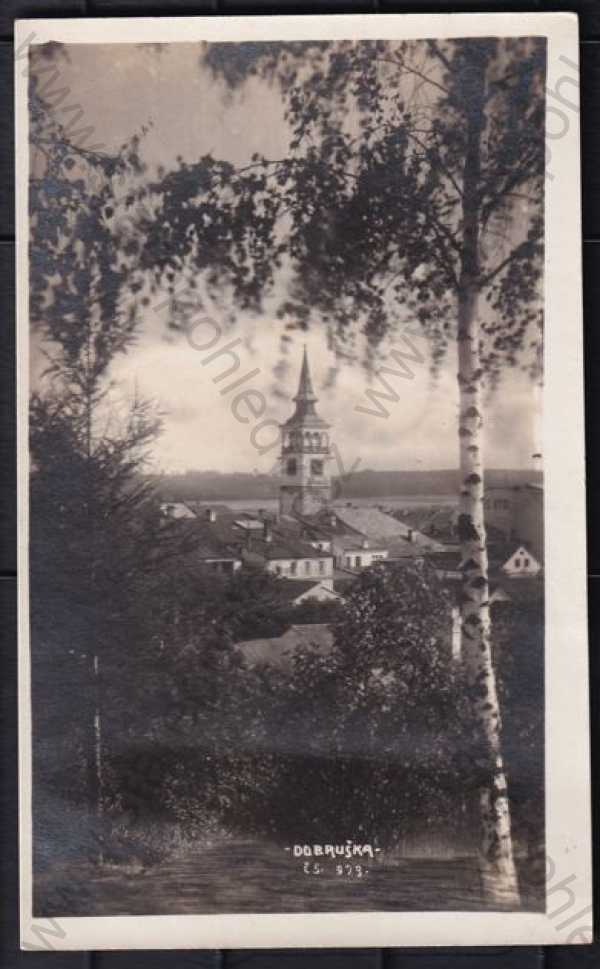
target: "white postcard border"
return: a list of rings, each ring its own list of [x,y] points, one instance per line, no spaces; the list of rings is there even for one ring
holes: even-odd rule
[[[591,870],[584,454],[579,123],[575,86],[566,79],[578,76],[578,34],[575,14],[345,15],[270,17],[25,20],[16,23],[17,215],[17,343],[19,610],[19,721],[21,893],[22,947],[28,949],[210,948],[540,944],[560,944],[591,941]],[[546,36],[548,43],[547,145],[550,154],[546,193],[544,456],[546,560],[546,813],[548,909],[546,913],[432,912],[151,916],[33,919],[32,910],[31,714],[29,644],[28,537],[28,187],[27,46],[32,43],[114,43],[337,39],[393,39],[493,36]],[[571,893],[575,904],[564,907]]]

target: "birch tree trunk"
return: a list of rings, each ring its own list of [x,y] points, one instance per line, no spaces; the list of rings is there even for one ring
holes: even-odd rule
[[[463,177],[463,229],[461,274],[458,292],[458,345],[459,425],[461,484],[458,527],[463,563],[463,576],[461,593],[462,651],[470,694],[476,738],[481,754],[477,767],[480,776],[479,803],[481,822],[480,864],[485,897],[500,907],[515,907],[519,902],[518,882],[513,853],[508,795],[501,748],[501,722],[494,666],[492,660],[487,547],[484,514],[484,487],[482,385],[478,307],[480,271],[479,242],[479,189],[481,174],[481,143],[484,126],[485,70],[478,78],[473,78],[470,86],[467,139]]]
[[[500,742],[500,715],[494,667],[492,662],[487,549],[484,516],[484,501],[481,394],[476,313],[477,303],[476,296],[472,291],[462,306],[459,342],[460,427],[460,459],[462,482],[460,499],[459,530],[463,560],[463,582],[461,600],[462,626],[462,650],[473,707],[474,722],[483,757],[478,767],[484,780],[479,790],[481,821],[481,868],[486,896],[506,906],[518,905],[519,893],[513,855],[508,795]]]

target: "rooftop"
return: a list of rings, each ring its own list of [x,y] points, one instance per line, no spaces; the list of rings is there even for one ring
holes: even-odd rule
[[[291,537],[281,535],[273,528],[271,540],[267,540],[264,534],[258,535],[252,534],[251,540],[246,547],[254,553],[269,561],[276,559],[318,559],[331,558],[331,554],[327,552],[321,552],[308,543]]]
[[[343,506],[335,509],[336,517],[342,521],[345,525],[372,540],[384,540],[388,542],[393,539],[398,540],[398,549],[402,541],[421,550],[442,551],[445,546],[393,517],[373,507],[351,507]]]

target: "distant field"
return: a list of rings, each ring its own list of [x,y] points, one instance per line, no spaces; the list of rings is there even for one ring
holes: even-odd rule
[[[460,472],[456,469],[435,471],[388,471],[358,470],[339,477],[333,474],[333,492],[341,495],[335,503],[351,501],[357,504],[380,504],[396,507],[421,505],[442,506],[455,504],[460,485]],[[167,474],[155,480],[163,500],[174,501],[190,500],[225,503],[240,508],[276,508],[281,481],[278,477],[270,475],[189,471],[182,474]],[[533,470],[490,469],[485,474],[486,487],[522,485],[534,482],[543,483],[541,474]]]

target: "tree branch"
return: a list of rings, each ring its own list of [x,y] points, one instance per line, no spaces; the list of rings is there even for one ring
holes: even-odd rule
[[[508,266],[513,261],[519,258],[537,241],[543,237],[543,231],[539,231],[533,238],[525,240],[521,243],[503,260],[492,270],[483,277],[480,284],[481,290],[486,286]]]
[[[435,155],[437,163],[448,179],[451,183],[457,193],[458,197],[462,199],[462,189],[451,172],[446,166],[442,160],[440,154],[433,148],[429,147],[416,137],[413,130],[407,127],[406,132],[409,137],[418,144],[421,149],[427,154]]]
[[[427,45],[429,50],[433,53],[448,71],[451,72],[451,65],[449,61],[445,55],[441,51],[437,44],[435,40],[429,40]]]
[[[403,59],[397,58],[393,59],[389,58],[378,57],[374,60],[391,63],[402,70],[404,73],[411,74],[417,77],[441,91],[447,97],[449,97],[449,91],[440,83],[433,79],[413,65],[408,63]]]

